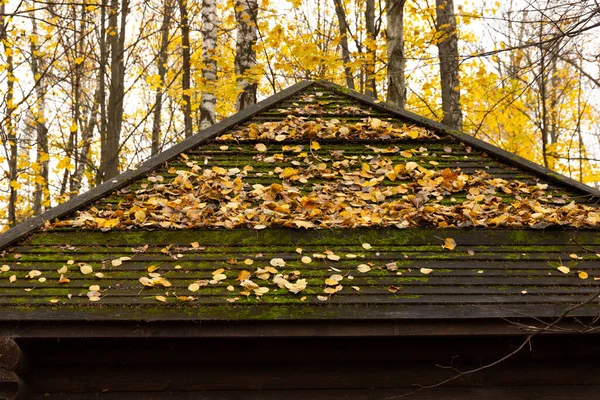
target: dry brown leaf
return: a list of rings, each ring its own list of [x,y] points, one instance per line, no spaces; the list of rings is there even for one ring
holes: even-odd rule
[[[399,291],[402,288],[397,286],[391,285],[390,284],[387,288],[388,291],[392,293],[395,293]]]

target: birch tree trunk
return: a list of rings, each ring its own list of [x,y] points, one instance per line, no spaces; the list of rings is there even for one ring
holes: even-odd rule
[[[240,111],[257,102],[257,82],[254,76],[248,76],[257,63],[255,47],[257,39],[257,15],[258,7],[257,0],[236,0],[235,9],[235,15],[237,23],[237,37],[235,61],[235,66],[237,86],[236,111]]]
[[[334,0],[335,8],[337,17],[340,36],[341,39],[340,42],[342,53],[342,59],[344,66],[344,72],[346,80],[346,84],[349,89],[355,90],[354,77],[351,70],[350,65],[351,60],[348,42],[348,26],[345,11],[341,0]]]
[[[217,74],[216,51],[216,0],[203,0],[201,16],[202,22],[201,32],[202,36],[202,60],[204,66],[202,72],[204,83],[204,90],[202,91],[200,109],[200,129],[203,130],[214,124],[216,120],[215,112],[216,102],[215,91]]]
[[[191,61],[190,38],[189,15],[188,11],[187,0],[179,0],[179,4],[181,21],[182,47],[182,93],[184,122],[184,132],[186,138],[192,136],[192,119],[190,87],[191,87]],[[216,40],[216,32],[215,34],[215,42]]]
[[[168,59],[167,50],[169,42],[169,27],[171,19],[172,9],[173,8],[170,0],[165,0],[164,4],[163,17],[161,25],[161,43],[157,60],[157,67],[160,80],[160,85],[155,90],[155,100],[153,112],[153,121],[151,141],[151,156],[158,154],[160,146],[162,115],[163,92],[165,89],[165,80],[167,69],[167,63]],[[190,133],[191,131],[191,115],[189,115],[190,121]],[[187,134],[187,119],[186,121],[186,136]],[[187,100],[189,104],[189,94]]]
[[[436,0],[436,27],[438,34],[438,39],[437,43],[440,63],[440,74],[442,97],[443,123],[453,128],[458,130],[462,129],[462,113],[460,105],[459,72],[458,42],[456,21],[453,0]]]
[[[405,0],[386,0],[387,29],[386,31],[387,41],[387,47],[388,63],[387,67],[388,85],[387,102],[400,108],[404,108],[406,101],[405,70],[405,61],[403,23]]]

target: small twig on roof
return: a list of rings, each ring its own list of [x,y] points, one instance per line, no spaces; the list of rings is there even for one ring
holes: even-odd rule
[[[571,238],[570,240],[576,244],[584,250],[590,252],[595,253],[599,252],[594,250],[593,250],[584,246],[575,240],[576,239]]]

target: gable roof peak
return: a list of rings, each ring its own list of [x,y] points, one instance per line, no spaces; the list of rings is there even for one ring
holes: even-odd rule
[[[100,199],[155,170],[165,163],[209,140],[277,106],[310,89],[317,87],[332,91],[339,95],[392,117],[455,138],[460,142],[482,151],[491,156],[566,188],[573,189],[591,196],[600,197],[600,192],[590,187],[556,173],[522,158],[495,147],[475,138],[454,130],[440,123],[394,107],[351,90],[329,82],[321,81],[302,81],[208,128],[151,158],[133,170],[129,170],[78,196],[45,212],[41,215],[18,225],[0,236],[0,251],[4,248],[42,226],[48,221],[63,217],[95,201]]]

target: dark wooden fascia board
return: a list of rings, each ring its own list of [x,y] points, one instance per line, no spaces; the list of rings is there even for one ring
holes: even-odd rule
[[[519,156],[499,148],[479,139],[473,137],[464,133],[453,129],[446,125],[402,109],[397,108],[382,102],[377,102],[372,98],[354,91],[326,81],[318,81],[314,83],[335,91],[341,95],[347,96],[380,111],[387,112],[400,118],[414,123],[440,133],[448,134],[456,139],[484,152],[495,158],[499,159],[517,167],[524,169],[538,176],[565,187],[581,191],[592,196],[600,199],[600,191],[525,159]]]
[[[369,319],[328,321],[322,320],[291,321],[287,320],[257,321],[155,321],[151,322],[133,321],[22,321],[7,324],[0,321],[0,331],[17,340],[24,339],[41,339],[74,338],[78,339],[119,338],[261,338],[291,337],[300,338],[333,337],[397,337],[522,336],[544,329],[556,320],[549,318],[522,318],[512,319],[484,318],[475,321],[471,319],[451,320],[446,319],[432,320],[375,320]],[[593,318],[578,318],[568,317],[543,335],[578,334],[586,324],[592,324]],[[591,329],[586,334],[599,335],[600,331]]]
[[[206,129],[191,137],[186,139],[144,162],[136,168],[128,170],[123,173],[80,195],[45,212],[38,216],[17,225],[13,228],[0,235],[0,251],[26,236],[33,231],[41,227],[47,222],[67,215],[95,201],[128,184],[134,180],[150,172],[183,153],[243,122],[313,85],[313,81],[302,81],[266,99],[243,110]]]

